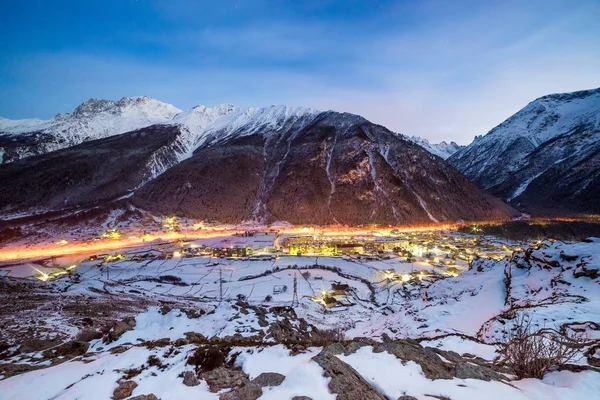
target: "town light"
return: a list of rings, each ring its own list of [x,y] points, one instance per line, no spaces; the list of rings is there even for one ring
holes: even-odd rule
[[[117,240],[121,238],[121,233],[115,229],[111,229],[101,234],[101,238],[105,238]]]
[[[31,268],[40,274],[40,275],[36,277],[38,279],[44,282],[48,281],[50,277],[49,274],[46,273],[34,267]]]

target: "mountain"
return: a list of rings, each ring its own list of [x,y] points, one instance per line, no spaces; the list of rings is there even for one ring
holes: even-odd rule
[[[539,213],[563,213],[567,212],[588,213],[600,212],[600,150],[600,88],[570,93],[550,95],[538,98],[483,136],[476,137],[473,143],[452,155],[448,161],[460,171],[493,194],[528,212]]]
[[[405,139],[410,141],[424,148],[431,153],[440,157],[444,159],[448,158],[464,146],[459,145],[453,141],[449,143],[443,141],[439,143],[430,143],[427,139],[415,136],[410,136],[412,137],[405,136]]]
[[[88,100],[77,107],[72,113],[60,114],[49,120],[30,119],[26,120],[10,120],[0,117],[0,163],[8,163],[28,156],[42,154],[75,145],[86,141],[98,139],[131,131],[144,127],[171,120],[182,111],[175,107],[146,96],[140,97],[125,97],[118,101],[95,99]]]
[[[176,115],[167,121],[121,134],[89,141],[45,154],[28,157],[0,166],[0,184],[4,189],[0,195],[0,210],[6,214],[25,211],[85,207],[126,197],[136,206],[156,213],[180,215],[223,222],[238,222],[251,219],[267,221],[283,220],[295,223],[344,223],[348,224],[422,222],[464,219],[483,219],[509,217],[513,211],[503,203],[481,191],[446,162],[381,126],[376,125],[357,115],[285,106],[239,109],[229,104],[211,108],[200,106]]]
[[[270,222],[279,220],[297,224],[320,224],[341,223],[346,224],[427,222],[463,219],[502,218],[512,215],[513,210],[482,191],[443,160],[381,126],[372,123],[357,115],[330,111],[324,112],[296,107],[275,106],[261,109],[236,110],[219,119],[203,133],[194,154],[137,190],[131,200],[136,206],[159,214],[177,214],[199,219],[232,222],[254,219]]]

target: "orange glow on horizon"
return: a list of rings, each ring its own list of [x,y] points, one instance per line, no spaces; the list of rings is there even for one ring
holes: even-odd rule
[[[188,241],[240,234],[249,229],[247,226],[234,227],[230,225],[224,226],[205,226],[199,223],[195,225],[202,226],[202,230],[188,230],[150,233],[129,232],[118,239],[104,239],[90,242],[87,238],[79,241],[61,239],[57,242],[37,245],[33,247],[16,247],[0,248],[0,262],[41,258],[47,258],[60,256],[103,252],[149,245],[158,240],[165,242]],[[318,226],[304,225],[288,227],[273,227],[265,226],[257,227],[256,230],[275,230],[278,234],[295,235],[348,236],[382,234],[391,235],[391,231],[404,232],[456,230],[459,226],[482,225],[492,225],[506,223],[510,220],[491,220],[487,221],[467,221],[460,223],[453,222],[433,223],[393,226],[380,226],[352,227],[340,225]],[[551,219],[558,221],[577,221],[586,220],[579,218],[557,217]],[[543,223],[550,220],[545,218],[532,218],[524,221]],[[277,248],[277,238],[274,244]]]

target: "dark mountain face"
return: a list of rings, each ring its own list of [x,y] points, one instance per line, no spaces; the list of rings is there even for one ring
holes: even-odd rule
[[[269,222],[281,220],[297,224],[317,224],[340,223],[346,224],[427,222],[447,220],[504,218],[512,215],[513,210],[482,191],[440,158],[401,138],[384,128],[355,115],[328,112],[282,124],[280,129],[238,128],[233,136],[216,133],[193,153],[191,158],[175,166],[137,190],[132,200],[135,205],[154,212],[169,214],[173,213],[201,219],[231,222],[253,219],[261,219]]]
[[[418,223],[464,219],[493,219],[510,217],[514,210],[482,191],[442,159],[398,135],[357,115],[278,106],[264,109],[234,110],[213,123],[190,113],[182,124],[156,125],[0,165],[0,211],[4,214],[26,211],[55,210],[104,204],[127,195],[135,206],[155,213],[173,214],[211,221],[235,223],[247,220],[286,221],[296,224],[381,224]],[[195,120],[212,124],[200,130],[196,129]]]
[[[124,195],[178,162],[177,152],[181,150],[180,137],[181,133],[178,127],[157,125],[121,135],[88,142],[46,154],[27,158],[10,163],[0,165],[0,211],[7,213],[32,209],[56,209],[102,202]]]
[[[599,189],[600,171],[600,89],[545,96],[534,101],[484,136],[478,138],[470,145],[460,150],[450,157],[449,161],[459,170],[493,194],[508,201],[513,205],[525,211],[536,214],[600,213]]]
[[[46,153],[60,148],[65,147],[64,139],[59,138],[41,131],[34,131],[17,135],[0,133],[0,144],[1,156],[0,164],[12,162],[28,156],[33,156]]]
[[[568,133],[548,141],[537,148],[528,155],[524,166],[509,179],[505,180],[502,184],[490,188],[491,192],[499,196],[510,199],[511,203],[524,210],[530,212],[547,214],[584,213],[600,213],[600,130],[591,129],[587,126],[578,126]]]

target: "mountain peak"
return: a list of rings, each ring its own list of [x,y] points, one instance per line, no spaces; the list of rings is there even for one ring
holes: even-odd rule
[[[94,98],[90,98],[82,103],[74,110],[73,115],[77,117],[85,117],[102,112],[107,111],[114,107],[115,103],[113,101],[109,100]]]
[[[427,139],[416,136],[412,136],[402,135],[403,138],[420,146],[426,149],[427,151],[444,159],[446,159],[463,147],[452,141],[448,143],[444,141],[437,143],[431,143]]]

